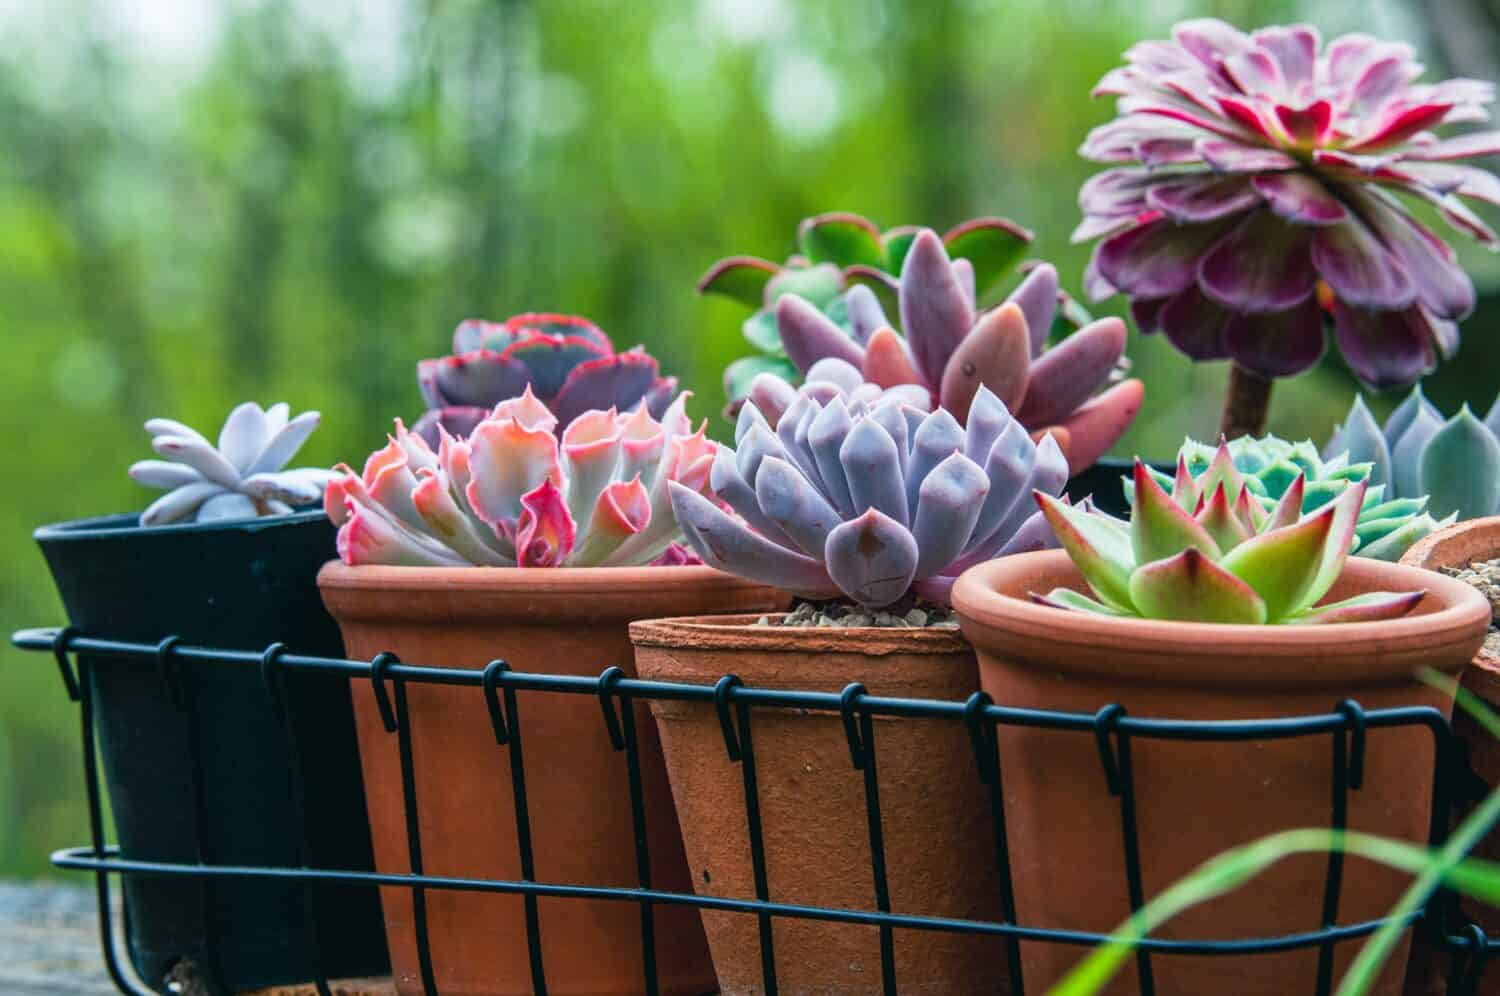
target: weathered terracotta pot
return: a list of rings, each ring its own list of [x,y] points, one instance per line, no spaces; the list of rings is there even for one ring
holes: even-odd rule
[[[1428,536],[1410,548],[1402,558],[1402,564],[1435,571],[1445,568],[1460,568],[1500,557],[1500,517],[1488,517],[1455,524]],[[1451,721],[1456,736],[1466,746],[1473,771],[1491,788],[1500,785],[1500,744],[1463,710],[1456,710]],[[1461,685],[1493,708],[1500,709],[1500,658],[1480,647],[1462,674]],[[1449,958],[1439,953],[1423,951],[1422,962],[1432,964],[1428,971],[1419,973],[1416,954],[1407,992],[1413,996],[1442,992]],[[1480,901],[1460,900],[1464,914],[1480,924],[1489,936],[1500,936],[1500,911]],[[1475,849],[1473,855],[1492,861],[1500,860],[1500,833],[1490,833]],[[1500,972],[1487,971],[1478,990],[1480,996],[1500,995]],[[1466,806],[1454,812],[1454,820],[1462,819],[1472,807]]]
[[[785,604],[781,594],[704,567],[535,569],[350,567],[332,562],[318,576],[325,604],[339,623],[350,655],[367,659],[385,650],[418,665],[479,668],[500,657],[518,671],[596,676],[612,665],[634,674],[627,622],[676,611],[745,612]],[[629,887],[639,886],[625,753],[612,750],[597,702],[586,696],[521,692],[519,710],[536,879],[546,882]],[[508,750],[497,745],[480,688],[407,683],[424,871],[430,875],[521,879]],[[444,995],[508,996],[533,992],[521,896],[428,890],[426,900],[435,980]],[[540,937],[549,993],[599,995],[643,992],[640,913],[635,903],[543,897],[539,902]],[[409,872],[397,736],[384,732],[370,683],[354,681],[354,703],[378,870]],[[637,723],[653,886],[686,892],[691,886],[654,724],[638,706]],[[699,915],[689,907],[657,906],[654,918],[661,993],[689,996],[714,989],[714,978]],[[410,891],[391,887],[382,896],[397,988],[402,995],[422,993]]]
[[[1061,585],[1086,591],[1082,577],[1061,550],[1008,557],[974,568],[959,579],[952,594],[965,632],[978,651],[983,686],[1000,704],[1085,713],[1119,702],[1132,716],[1206,720],[1258,719],[1330,712],[1341,699],[1352,698],[1368,709],[1426,704],[1448,713],[1452,699],[1412,677],[1422,666],[1456,675],[1480,645],[1490,612],[1484,599],[1463,583],[1398,565],[1352,558],[1330,596],[1341,599],[1364,591],[1426,589],[1428,595],[1410,617],[1390,621],[1326,626],[1249,627],[1106,618],[1036,605],[1027,594]],[[1143,891],[1151,897],[1223,850],[1284,829],[1329,825],[1332,769],[1330,736],[1235,743],[1200,743],[1131,739]],[[998,734],[1018,917],[1027,926],[1108,932],[1129,915],[1119,799],[1109,795],[1093,735],[1001,725]],[[1307,931],[1319,926],[1327,863],[1321,854],[1285,860],[1241,889],[1181,915],[1159,933],[1184,940],[1251,938]],[[1413,727],[1369,732],[1362,788],[1348,794],[1350,828],[1426,843],[1435,756],[1429,732]],[[1256,996],[1315,991],[1317,951],[1305,949],[1270,955],[1151,957],[1158,996],[1216,993]],[[1383,916],[1409,883],[1403,875],[1353,859],[1345,864],[1339,922],[1349,923]],[[1028,991],[1042,991],[1081,957],[1078,948],[1023,942],[1022,957]],[[1372,992],[1389,996],[1400,991],[1407,956],[1404,943]],[[1106,991],[1115,995],[1139,992],[1133,962]],[[1340,944],[1334,970],[1340,974],[1359,946]]]
[[[874,695],[962,700],[978,686],[973,651],[954,630],[756,628],[745,619],[673,618],[634,624],[631,632],[642,677],[703,685],[733,672],[751,687],[836,692],[858,680]],[[1001,913],[989,808],[964,726],[950,722],[877,718],[874,735],[891,909],[897,912],[999,921]],[[863,772],[854,769],[839,714],[757,708],[752,711],[752,734],[770,897],[774,901],[875,911]],[[696,889],[706,895],[755,899],[741,766],[729,760],[715,708],[705,703],[653,701]],[[878,928],[774,917],[773,938],[779,992],[802,994],[870,994],[882,989]],[[899,930],[894,933],[895,968],[901,993],[990,994],[1009,992],[1005,943],[996,937]],[[703,912],[722,992],[734,996],[764,992],[757,918],[751,914]]]

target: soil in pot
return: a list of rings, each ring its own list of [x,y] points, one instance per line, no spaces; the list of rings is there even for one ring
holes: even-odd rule
[[[1029,594],[1062,585],[1083,591],[1084,582],[1064,552],[1051,551],[996,560],[966,573],[953,590],[964,631],[978,649],[983,686],[1000,704],[1087,713],[1118,702],[1131,716],[1205,720],[1253,719],[1327,713],[1348,697],[1369,709],[1427,704],[1447,714],[1452,700],[1412,677],[1423,666],[1456,675],[1482,640],[1489,608],[1473,590],[1458,582],[1396,565],[1352,558],[1329,598],[1345,598],[1363,591],[1427,589],[1427,596],[1410,617],[1385,622],[1321,626],[1245,627],[1171,623],[1075,614],[1030,603]],[[1214,854],[1280,830],[1329,825],[1333,750],[1330,736],[1275,740],[1203,743],[1132,738],[1130,742],[1144,895],[1154,896]],[[1018,917],[1027,926],[1109,932],[1129,914],[1120,801],[1109,793],[1093,735],[1001,726],[998,732]],[[1275,936],[1316,929],[1320,925],[1327,861],[1322,855],[1288,859],[1238,891],[1185,913],[1159,933],[1168,938],[1229,939]],[[1369,731],[1362,788],[1348,793],[1349,826],[1354,829],[1426,843],[1435,758],[1431,734],[1419,726]],[[1166,996],[1219,992],[1258,996],[1315,990],[1317,950],[1216,958],[1152,955],[1156,993]],[[1397,900],[1409,880],[1394,872],[1351,859],[1345,866],[1338,921],[1345,924],[1379,917]],[[1027,988],[1043,990],[1078,960],[1081,952],[1054,945],[1022,943]],[[1404,943],[1372,992],[1386,996],[1400,992],[1406,957]],[[1106,991],[1123,995],[1139,992],[1135,964],[1129,964]],[[1336,951],[1335,978],[1359,945],[1349,942]]]
[[[703,567],[525,569],[349,567],[333,562],[319,576],[324,598],[343,630],[351,655],[366,659],[388,650],[410,664],[477,669],[501,657],[516,671],[596,677],[611,665],[635,674],[627,622],[684,609],[701,612],[766,611],[784,603],[784,595]],[[517,692],[535,879],[546,882],[618,887],[639,887],[626,755],[613,749],[595,696]],[[407,683],[406,692],[424,869],[430,875],[519,880],[522,876],[508,746],[497,745],[481,688]],[[523,899],[517,895],[428,890],[426,903],[433,977],[444,996],[518,996],[534,992]],[[635,903],[543,897],[536,903],[547,992],[595,996],[644,992],[641,912]],[[384,731],[369,682],[357,682],[355,701],[378,869],[402,874],[410,871],[397,736]],[[689,872],[654,725],[643,703],[635,705],[652,887],[690,892]],[[701,921],[693,907],[658,905],[653,911],[659,991],[667,996],[697,996],[716,988]],[[403,995],[423,992],[410,890],[390,888],[382,893],[397,989]]]
[[[1500,517],[1489,517],[1459,523],[1439,531],[1414,544],[1401,559],[1404,564],[1440,572],[1472,586],[1487,598],[1492,608],[1491,624],[1483,645],[1463,672],[1460,684],[1494,709],[1500,709],[1500,602],[1500,530]],[[1455,710],[1452,719],[1453,732],[1465,749],[1475,775],[1491,789],[1500,784],[1500,744],[1463,710]],[[1416,952],[1408,992],[1411,996],[1444,993],[1448,959],[1443,952],[1422,950],[1422,962],[1431,966],[1421,973]],[[1460,899],[1463,914],[1478,923],[1491,936],[1500,936],[1500,910],[1479,901]],[[1500,860],[1500,834],[1491,833],[1475,847],[1474,856],[1492,861]],[[1500,993],[1500,974],[1488,972],[1480,993]],[[1472,803],[1464,803],[1454,809],[1453,821],[1462,820],[1472,808]]]
[[[765,626],[754,616],[737,619],[683,618],[636,623],[630,627],[641,675],[653,679],[707,685],[732,672],[750,687],[838,692],[858,680],[874,695],[961,700],[972,694],[978,682],[972,650],[953,628],[842,628]],[[873,723],[890,901],[893,912],[997,921],[1002,918],[987,790],[979,781],[968,735],[961,724],[931,720],[876,718]],[[841,718],[837,713],[752,709],[751,734],[770,900],[849,909],[876,910],[863,772],[853,768]],[[729,760],[716,709],[704,703],[652,701],[684,831],[693,884],[700,894],[755,899],[742,767]],[[882,990],[878,928],[776,917],[771,920],[776,979],[783,993],[866,994]],[[990,994],[1010,992],[1005,943],[997,937],[899,930],[893,935],[897,986],[901,993]],[[722,992],[734,995],[764,993],[758,918],[751,914],[703,912]]]
[[[188,712],[179,710],[155,661],[89,657],[87,664],[104,779],[123,856],[152,860],[195,862],[187,724],[197,726],[205,807],[204,848],[208,861],[235,865],[294,866],[303,860],[285,727],[273,710],[254,665],[184,664],[178,668]],[[35,532],[72,623],[87,634],[152,643],[174,634],[185,644],[259,650],[279,640],[293,652],[340,657],[344,652],[337,628],[318,600],[314,577],[333,547],[335,531],[321,511],[274,518],[140,528],[130,514],[46,526]],[[300,885],[229,879],[205,888],[191,880],[124,876],[130,959],[144,982],[165,993],[173,966],[188,964],[229,992],[306,981],[317,973]],[[287,676],[285,702],[302,748],[311,866],[369,871],[373,865],[347,680],[331,676]],[[377,892],[372,887],[321,890],[314,898],[324,970],[334,978],[383,974],[388,967]]]

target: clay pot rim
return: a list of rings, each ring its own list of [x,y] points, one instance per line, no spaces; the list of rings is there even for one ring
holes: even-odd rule
[[[316,578],[325,603],[336,619],[407,622],[485,624],[501,618],[543,625],[563,623],[614,624],[665,615],[688,608],[711,610],[720,604],[727,612],[786,605],[789,595],[704,565],[566,568],[349,566],[335,559],[323,565]]]
[[[761,617],[778,613],[755,613],[738,615],[673,617],[632,622],[629,628],[632,643],[637,646],[755,651],[781,651],[795,654],[830,653],[882,656],[894,654],[964,654],[973,652],[969,642],[959,630],[938,628],[909,629],[874,627],[777,627],[752,625]]]
[[[567,591],[577,595],[618,591],[624,581],[632,577],[650,578],[652,588],[694,588],[706,585],[723,588],[764,587],[705,565],[683,565],[535,568],[478,566],[418,567],[375,565],[351,566],[332,559],[319,570],[318,585],[329,588],[394,591],[425,591],[439,585],[456,589]]]
[[[1493,532],[1492,557],[1500,557],[1500,516],[1487,516],[1454,523],[1423,538],[1407,550],[1400,562],[1404,565],[1437,572],[1442,568],[1466,566],[1474,561],[1468,559],[1464,564],[1456,563],[1442,552],[1446,547],[1472,535],[1477,536]],[[1500,655],[1493,654],[1482,647],[1474,656],[1474,664],[1500,677]]]
[[[1082,577],[1064,551],[1052,550],[1001,558],[970,569],[956,583],[952,596],[965,634],[981,649],[1020,640],[1044,640],[1055,650],[1048,656],[1067,663],[1068,670],[1118,674],[1149,658],[1151,674],[1139,673],[1141,679],[1198,684],[1275,685],[1296,681],[1307,659],[1361,661],[1361,667],[1393,679],[1410,677],[1403,657],[1444,644],[1474,644],[1488,623],[1491,608],[1483,596],[1463,582],[1408,566],[1350,557],[1343,576],[1382,578],[1371,587],[1398,590],[1424,589],[1440,606],[1436,611],[1383,621],[1339,624],[1335,626],[1258,626],[1176,622],[1099,616],[1040,605],[996,588],[1020,586],[1027,577],[1066,575],[1082,588]],[[1223,661],[1250,654],[1258,661],[1256,670],[1221,666]]]

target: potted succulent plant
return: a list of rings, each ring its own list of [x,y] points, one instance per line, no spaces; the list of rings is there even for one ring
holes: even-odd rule
[[[1430,129],[1445,123],[1486,120],[1493,85],[1468,78],[1419,85],[1422,68],[1410,46],[1353,33],[1324,45],[1309,25],[1277,26],[1246,34],[1220,20],[1182,22],[1169,40],[1140,43],[1099,84],[1094,93],[1117,97],[1120,116],[1090,133],[1081,153],[1112,167],[1090,179],[1079,194],[1084,217],[1074,241],[1099,241],[1085,278],[1086,289],[1095,300],[1123,291],[1141,332],[1163,332],[1174,346],[1195,360],[1231,360],[1222,431],[1231,437],[1263,433],[1273,380],[1307,370],[1323,356],[1329,319],[1342,357],[1360,381],[1379,389],[1411,383],[1458,348],[1458,322],[1474,309],[1474,288],[1446,243],[1409,213],[1397,193],[1432,206],[1451,227],[1493,248],[1497,237],[1464,202],[1500,198],[1493,174],[1460,161],[1500,151],[1500,131],[1438,138]]]
[[[477,668],[502,658],[515,670],[598,677],[610,666],[635,674],[626,623],[659,614],[767,611],[786,601],[775,591],[693,563],[680,551],[668,488],[706,489],[717,445],[692,428],[680,394],[658,420],[642,402],[626,415],[612,409],[584,411],[565,427],[527,385],[522,396],[501,401],[460,440],[439,425],[437,450],[401,426],[358,476],[346,468],[326,492],[342,562],[327,564],[319,578],[324,600],[342,628],[350,653],[365,658],[388,651],[413,664]],[[599,715],[568,695],[524,695],[520,721],[535,876],[545,881],[622,886],[639,884],[630,798],[626,756],[613,750]],[[426,873],[516,880],[525,876],[510,779],[484,703],[475,689],[413,684],[406,693]],[[397,991],[420,994],[428,970],[442,993],[503,996],[534,991],[522,897],[436,890],[426,896],[432,964],[420,963],[410,891],[390,888],[384,906]],[[538,923],[544,971],[553,992],[637,993],[644,987],[641,912],[634,904],[571,899],[540,903]],[[409,869],[399,748],[383,727],[372,688],[356,688],[355,706],[378,869],[400,873]],[[639,757],[652,883],[656,888],[687,891],[689,874],[654,727],[641,711]],[[660,993],[695,996],[715,987],[699,914],[686,906],[657,906],[654,913]]]
[[[290,417],[288,406],[245,403],[232,410],[215,444],[182,423],[156,418],[145,425],[162,460],[141,460],[129,472],[144,485],[168,490],[143,513],[107,516],[43,527],[35,531],[72,625],[91,635],[152,642],[174,635],[186,644],[258,650],[277,640],[297,652],[341,657],[340,633],[317,599],[315,575],[333,547],[334,528],[316,504],[331,473],[320,470],[282,470],[319,423],[316,411]],[[193,804],[189,729],[196,728],[206,859],[226,864],[288,866],[303,861],[286,734],[253,668],[197,665],[162,671],[100,657],[87,667],[101,761],[118,839],[126,857],[185,862],[198,860],[188,813]],[[337,904],[305,909],[300,886],[240,879],[215,883],[207,917],[197,882],[126,875],[124,884],[130,958],[139,977],[159,992],[167,992],[169,973],[230,992],[307,981],[321,969],[338,978],[381,974],[387,962],[375,889],[340,889]],[[306,676],[297,678],[285,702],[304,758],[310,865],[369,870],[372,862],[347,680]],[[318,966],[304,924],[317,916],[323,962]]]
[[[1170,493],[1138,464],[1130,522],[1037,496],[1065,551],[999,559],[971,570],[956,584],[953,597],[965,633],[978,649],[983,687],[998,701],[1025,707],[1092,713],[1112,703],[1139,717],[1228,720],[1324,713],[1351,698],[1365,708],[1427,704],[1448,713],[1452,699],[1413,677],[1420,666],[1456,675],[1479,644],[1490,613],[1483,599],[1460,582],[1369,558],[1349,558],[1368,484],[1358,479],[1312,513],[1302,511],[1308,484],[1299,474],[1268,510],[1222,444],[1206,470],[1194,477],[1183,458]],[[1328,812],[1327,740],[1306,738],[1269,744],[1247,766],[1242,746],[1136,739],[1130,746],[1143,891],[1151,895],[1224,848],[1288,826],[1327,825]],[[1104,931],[1130,913],[1123,856],[1101,844],[1122,839],[1120,804],[1104,788],[1094,741],[1019,728],[999,729],[999,750],[1009,763],[1005,799],[1019,914],[1038,926]],[[1350,828],[1422,842],[1428,833],[1434,759],[1420,731],[1371,735],[1365,750],[1363,787],[1348,798]],[[1292,861],[1247,889],[1237,902],[1205,905],[1174,924],[1169,937],[1220,939],[1293,933],[1318,920],[1324,863]],[[1305,950],[1272,957],[1153,960],[1161,992],[1224,991],[1250,996],[1313,989],[1317,956]],[[1344,923],[1376,918],[1401,895],[1402,879],[1363,867],[1346,867],[1338,915]],[[1027,978],[1046,986],[1064,974],[1075,954],[1036,944],[1022,947]],[[1376,992],[1399,993],[1405,949]]]
[[[773,430],[752,401],[740,410],[735,448],[721,447],[712,466],[710,494],[673,484],[672,499],[689,544],[709,565],[793,592],[805,600],[791,615],[665,619],[631,625],[642,676],[706,684],[734,672],[747,686],[837,691],[861,681],[872,694],[956,699],[971,694],[977,683],[973,652],[952,625],[946,597],[955,575],[967,565],[1004,552],[1041,547],[1049,532],[1027,498],[1033,488],[1056,495],[1068,476],[1061,451],[1050,435],[1037,444],[994,395],[981,386],[964,427],[944,409],[926,413],[890,397],[870,403],[835,396],[823,404],[805,387]],[[879,786],[893,910],[994,920],[1001,916],[998,870],[977,858],[992,851],[992,828],[966,734],[959,727],[881,719]],[[849,765],[849,747],[838,715],[755,713],[756,767],[770,896],[782,902],[873,909],[862,776]],[[744,898],[755,896],[740,772],[727,756],[715,709],[701,703],[653,701],[696,888],[703,894]],[[876,933],[864,927],[784,920],[774,926],[778,985],[785,992],[866,993],[879,988],[881,962]],[[940,992],[996,992],[1008,989],[1006,946],[994,938],[912,931],[894,937],[898,983]],[[706,911],[703,916],[723,992],[759,992],[762,958],[754,918]]]

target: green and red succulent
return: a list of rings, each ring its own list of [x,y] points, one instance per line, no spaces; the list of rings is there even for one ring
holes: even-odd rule
[[[797,254],[780,264],[756,256],[731,256],[714,264],[698,282],[698,292],[732,299],[754,310],[742,325],[744,336],[760,353],[735,361],[726,369],[724,381],[732,412],[749,396],[750,385],[757,375],[770,372],[794,383],[802,375],[783,348],[775,314],[776,303],[787,294],[797,294],[846,330],[850,328],[848,290],[863,285],[887,313],[897,313],[898,276],[921,226],[899,226],[883,231],[866,217],[846,212],[829,212],[804,219],[797,229]],[[946,252],[968,272],[966,278],[981,302],[1019,267],[1034,234],[1008,219],[985,216],[963,222],[941,235]],[[1074,300],[1060,293],[1059,319],[1079,328],[1090,320],[1086,312]]]
[[[1032,596],[1039,602],[1063,609],[1117,616],[1192,622],[1252,624],[1309,624],[1377,620],[1397,617],[1413,609],[1423,592],[1370,592],[1331,604],[1319,605],[1339,576],[1353,544],[1367,481],[1351,481],[1335,499],[1303,515],[1305,476],[1299,473],[1269,511],[1251,490],[1226,445],[1221,445],[1207,469],[1195,477],[1182,456],[1169,494],[1140,461],[1135,464],[1131,516],[1128,522],[1038,493],[1035,498],[1095,597],[1064,587]]]

